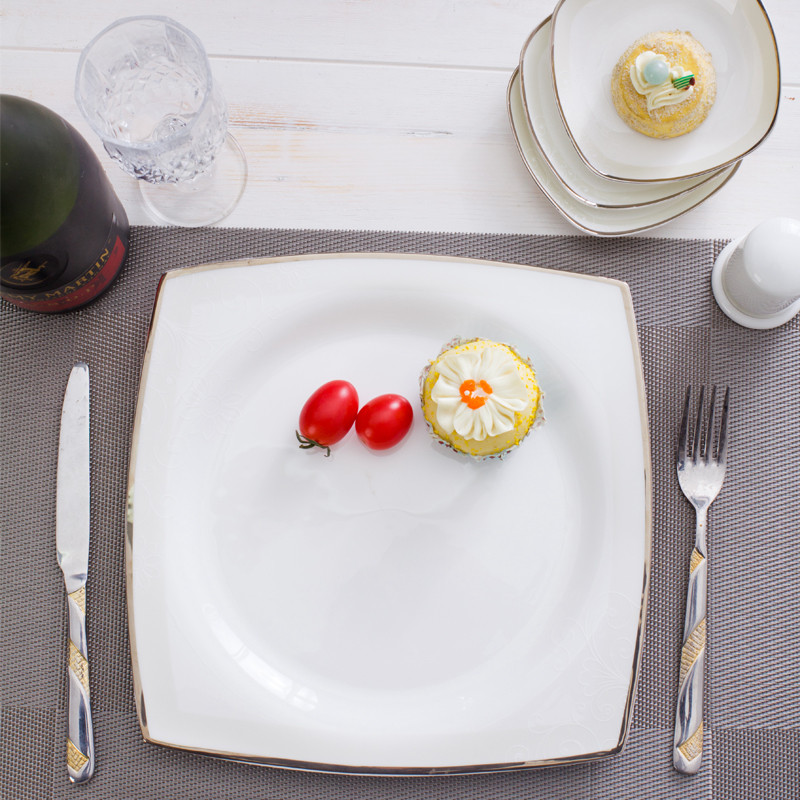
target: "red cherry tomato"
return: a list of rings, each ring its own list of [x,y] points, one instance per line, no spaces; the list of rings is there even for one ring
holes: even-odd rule
[[[319,387],[307,400],[301,411],[299,419],[299,429],[296,434],[301,448],[305,449],[320,447],[326,450],[326,456],[330,454],[330,446],[341,440],[352,427],[357,415],[359,402],[355,387],[349,382],[341,380],[333,380]]]
[[[413,412],[412,407],[408,400],[402,396],[395,394],[385,394],[372,399],[361,408],[356,418],[356,432],[361,441],[369,448],[375,450],[385,450],[397,445],[408,433],[411,427],[413,419]]]

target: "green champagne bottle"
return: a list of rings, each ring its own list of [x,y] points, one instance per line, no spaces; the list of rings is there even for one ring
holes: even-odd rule
[[[48,313],[68,311],[89,303],[110,287],[126,260],[129,246],[129,228],[127,216],[94,152],[76,130],[58,115],[41,105],[23,98],[2,94],[0,98],[0,295],[8,302],[28,310]]]

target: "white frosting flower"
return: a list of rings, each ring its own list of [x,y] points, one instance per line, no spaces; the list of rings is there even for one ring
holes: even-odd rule
[[[655,109],[680,103],[688,99],[693,94],[693,86],[683,89],[676,89],[672,81],[678,78],[691,75],[682,66],[669,64],[664,56],[647,49],[639,55],[630,69],[630,77],[634,87],[638,93],[645,96],[648,112]],[[662,61],[668,69],[667,77],[660,83],[655,85],[648,83],[645,77],[645,70],[651,61]]]
[[[528,391],[518,371],[513,354],[498,347],[490,347],[479,350],[469,349],[445,355],[435,364],[439,375],[430,395],[436,404],[436,420],[446,433],[455,432],[465,439],[479,441],[511,430],[515,425],[515,414],[526,411],[530,406]]]

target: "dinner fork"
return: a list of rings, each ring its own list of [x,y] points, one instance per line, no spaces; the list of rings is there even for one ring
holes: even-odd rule
[[[676,770],[688,774],[697,773],[702,759],[703,733],[703,691],[706,630],[707,555],[706,538],[708,508],[719,493],[725,476],[727,447],[727,430],[730,388],[725,389],[716,448],[712,448],[715,431],[714,421],[717,387],[712,387],[706,428],[702,430],[705,388],[700,389],[694,426],[690,425],[691,385],[687,390],[679,434],[677,458],[677,474],[681,489],[696,511],[696,531],[694,548],[691,557],[680,668],[673,750],[673,763]]]

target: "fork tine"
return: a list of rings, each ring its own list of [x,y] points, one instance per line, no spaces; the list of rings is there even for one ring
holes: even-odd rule
[[[712,458],[712,447],[715,433],[714,424],[716,401],[717,387],[713,384],[709,405],[709,414],[704,438],[702,454],[703,461],[708,464]]]
[[[701,386],[698,399],[694,435],[692,446],[691,460],[696,463],[699,450],[703,412],[705,387]]]
[[[688,423],[691,395],[691,385],[687,387],[684,407],[680,425],[679,433],[678,450],[677,456],[678,468],[682,469],[685,462],[688,444]]]
[[[719,464],[726,465],[727,445],[727,432],[730,388],[726,387],[723,404],[720,427],[720,431],[717,449],[717,455],[716,459]]]

